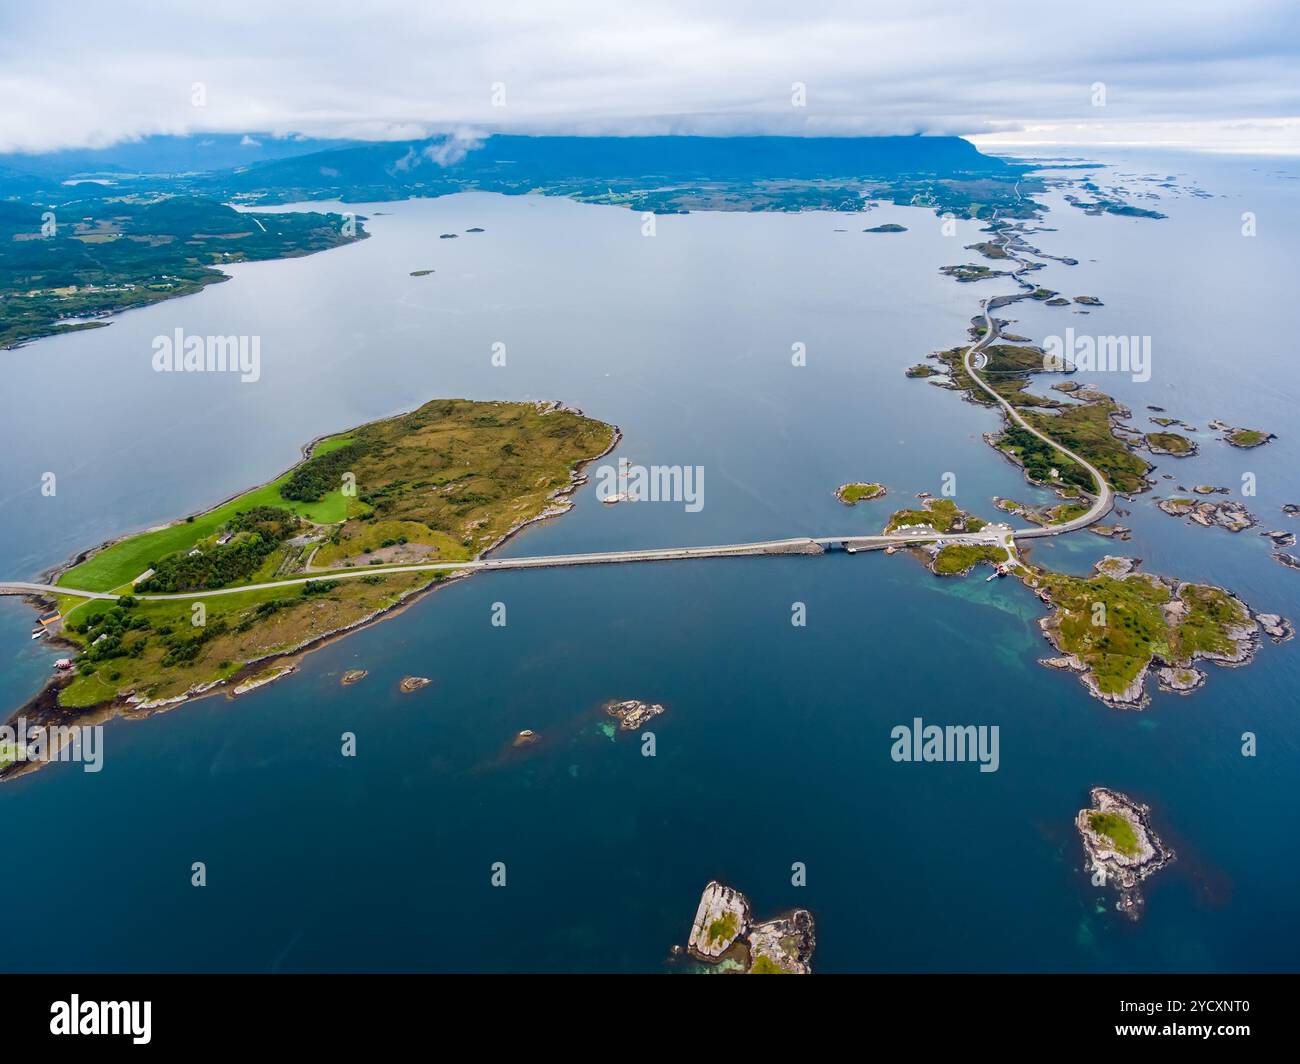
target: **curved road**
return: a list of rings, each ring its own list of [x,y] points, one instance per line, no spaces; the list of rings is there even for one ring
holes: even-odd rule
[[[1085,514],[1066,522],[1015,532],[1015,538],[1031,538],[1057,535],[1082,528],[1096,522],[1110,510],[1114,500],[1113,492],[1102,473],[1092,464],[1029,424],[1012,405],[981,378],[972,364],[973,356],[999,336],[988,306],[989,299],[981,301],[985,329],[982,337],[968,347],[963,356],[963,366],[973,381],[1002,408],[1005,415],[1018,426],[1062,453],[1087,470],[1093,477],[1100,490],[1092,506]],[[1021,266],[1011,274],[1018,284],[1030,288],[1034,287],[1018,276],[1030,265],[1009,250],[1008,255]],[[1008,241],[1004,240],[1002,245],[1005,251]]]
[[[856,550],[873,550],[924,542],[1001,546],[1009,549],[1013,540],[1054,536],[1086,527],[1103,517],[1113,505],[1113,492],[1102,473],[1089,462],[1027,423],[1015,408],[980,377],[972,362],[977,353],[999,336],[986,298],[980,303],[985,327],[982,337],[971,344],[963,355],[963,367],[974,382],[999,405],[1008,419],[1088,470],[1101,490],[1087,513],[1061,524],[1014,530],[1004,524],[993,524],[980,531],[965,533],[907,533],[796,538],[710,546],[491,559],[462,562],[428,563],[334,571],[252,585],[193,592],[137,595],[139,599],[151,601],[195,599],[304,584],[313,581],[347,579],[373,575],[427,571],[481,571],[649,561],[685,560],[690,558],[817,553],[836,544]],[[69,587],[34,582],[0,581],[0,594],[56,594],[91,599],[109,600],[119,598],[119,593],[84,591]],[[1009,256],[1021,266],[1011,274],[1021,287],[1034,287],[1018,275],[1030,265],[1009,251]],[[1001,245],[1005,248],[1009,241],[1004,235]]]

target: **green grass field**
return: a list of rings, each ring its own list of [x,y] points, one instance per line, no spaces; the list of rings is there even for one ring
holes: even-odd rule
[[[348,516],[348,499],[340,490],[331,492],[318,502],[306,503],[281,498],[279,487],[289,478],[290,470],[272,482],[254,489],[194,518],[128,538],[100,552],[63,574],[58,581],[61,586],[96,591],[110,591],[123,588],[164,555],[190,548],[213,534],[238,511],[264,505],[283,507],[317,524],[338,524]],[[314,455],[325,454],[351,441],[351,436],[340,436],[321,441],[313,451]]]
[[[1117,851],[1125,856],[1134,856],[1138,851],[1138,840],[1132,824],[1127,818],[1115,813],[1094,812],[1089,814],[1088,820],[1092,830],[1110,839]]]
[[[967,573],[982,561],[994,564],[1010,561],[1007,552],[1004,548],[982,545],[948,544],[939,551],[932,564],[932,570],[939,575],[957,575]]]
[[[349,627],[397,603],[405,594],[447,578],[435,571],[365,572],[365,567],[404,556],[406,561],[467,559],[549,507],[579,464],[608,449],[614,429],[577,413],[534,404],[437,400],[406,414],[365,425],[316,444],[311,461],[354,442],[354,451],[313,467],[311,479],[293,471],[191,519],[125,539],[64,574],[60,587],[125,594],[131,581],[163,558],[199,546],[206,555],[217,532],[239,511],[263,507],[286,509],[326,528],[319,546],[292,543],[303,528],[280,518],[265,534],[276,538],[272,550],[251,555],[244,566],[222,572],[223,584],[207,583],[191,573],[177,590],[210,591],[301,576],[304,583],[206,595],[201,605],[187,599],[80,600],[70,592],[56,596],[65,615],[65,636],[80,647],[73,681],[60,692],[60,705],[77,709],[97,705],[129,692],[151,701],[181,697],[197,685],[230,678],[246,664],[272,658]],[[330,580],[322,574],[306,580],[306,556],[315,550],[319,566],[347,567],[354,579]],[[356,476],[356,496],[329,490],[344,469]],[[293,477],[300,496],[324,495],[312,503],[283,498],[280,488]]]

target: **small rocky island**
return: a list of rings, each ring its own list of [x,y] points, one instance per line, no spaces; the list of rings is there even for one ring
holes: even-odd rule
[[[897,511],[893,514],[884,529],[886,535],[898,532],[922,532],[929,530],[945,533],[977,532],[985,527],[986,522],[960,509],[951,498],[925,498],[920,509],[905,509]]]
[[[1017,571],[1042,601],[1052,607],[1052,613],[1038,623],[1059,656],[1042,659],[1040,664],[1077,673],[1092,695],[1113,708],[1142,709],[1150,702],[1145,680],[1153,670],[1162,689],[1184,693],[1202,685],[1206,675],[1195,663],[1202,659],[1229,666],[1251,662],[1259,646],[1261,624],[1246,604],[1223,588],[1173,580],[1137,571],[1138,560],[1108,555],[1096,564],[1092,576],[1082,578],[1027,566]]]
[[[939,272],[962,283],[969,283],[999,277],[1006,276],[1006,271],[995,270],[981,264],[957,264],[941,267]]]
[[[399,689],[402,693],[412,693],[430,684],[431,680],[427,677],[413,676],[407,676],[400,680]]]
[[[851,506],[862,501],[870,501],[887,495],[887,488],[880,483],[851,482],[842,485],[834,491],[835,496],[840,502]]]
[[[359,682],[368,675],[368,670],[362,669],[350,669],[343,673],[340,683],[344,686],[350,686]]]
[[[665,712],[665,707],[661,704],[654,704],[633,700],[610,702],[605,706],[606,714],[619,720],[619,726],[625,730],[633,730],[642,726],[653,718]]]
[[[814,920],[809,910],[795,909],[764,922],[753,923],[749,900],[741,892],[712,880],[703,891],[685,951],[694,958],[728,972],[751,974],[809,974],[815,945]],[[682,947],[674,947],[674,953],[679,954]]]
[[[900,233],[908,231],[907,227],[894,223],[887,223],[864,229],[863,233],[876,233],[880,234],[895,233]]]
[[[1255,518],[1241,503],[1230,500],[1216,501],[1197,501],[1187,497],[1170,497],[1158,501],[1157,506],[1164,514],[1177,517],[1185,517],[1204,527],[1220,527],[1232,532],[1238,532],[1251,528],[1257,523]]]
[[[1209,427],[1214,430],[1222,432],[1224,441],[1235,447],[1248,449],[1260,446],[1276,438],[1275,434],[1263,430],[1234,427],[1218,419],[1209,421]]]
[[[1142,435],[1142,441],[1153,454],[1180,457],[1194,456],[1198,451],[1197,444],[1192,440],[1178,433],[1170,432],[1153,432]]]
[[[1119,792],[1096,786],[1089,792],[1093,807],[1080,810],[1075,821],[1088,858],[1085,868],[1100,882],[1114,886],[1120,894],[1115,908],[1135,921],[1140,915],[1145,901],[1137,889],[1140,883],[1172,862],[1176,856],[1154,832],[1149,821],[1150,809]]]

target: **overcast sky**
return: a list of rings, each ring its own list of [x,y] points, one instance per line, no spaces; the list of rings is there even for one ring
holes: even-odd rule
[[[433,0],[203,0],[26,0],[0,5],[0,151],[98,145],[151,133],[271,131],[372,138],[418,137],[462,126],[476,131],[863,134],[927,132],[969,135],[982,146],[1133,143],[1300,153],[1300,4],[1295,0],[1094,0],[1090,3],[898,0],[752,2]],[[794,83],[806,85],[806,107],[791,103]],[[204,104],[197,107],[195,82],[203,85]]]

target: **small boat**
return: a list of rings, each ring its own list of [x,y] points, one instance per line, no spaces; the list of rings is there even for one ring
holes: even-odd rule
[[[32,640],[38,639],[44,635],[46,630],[43,628],[39,628],[32,631],[31,636]]]

